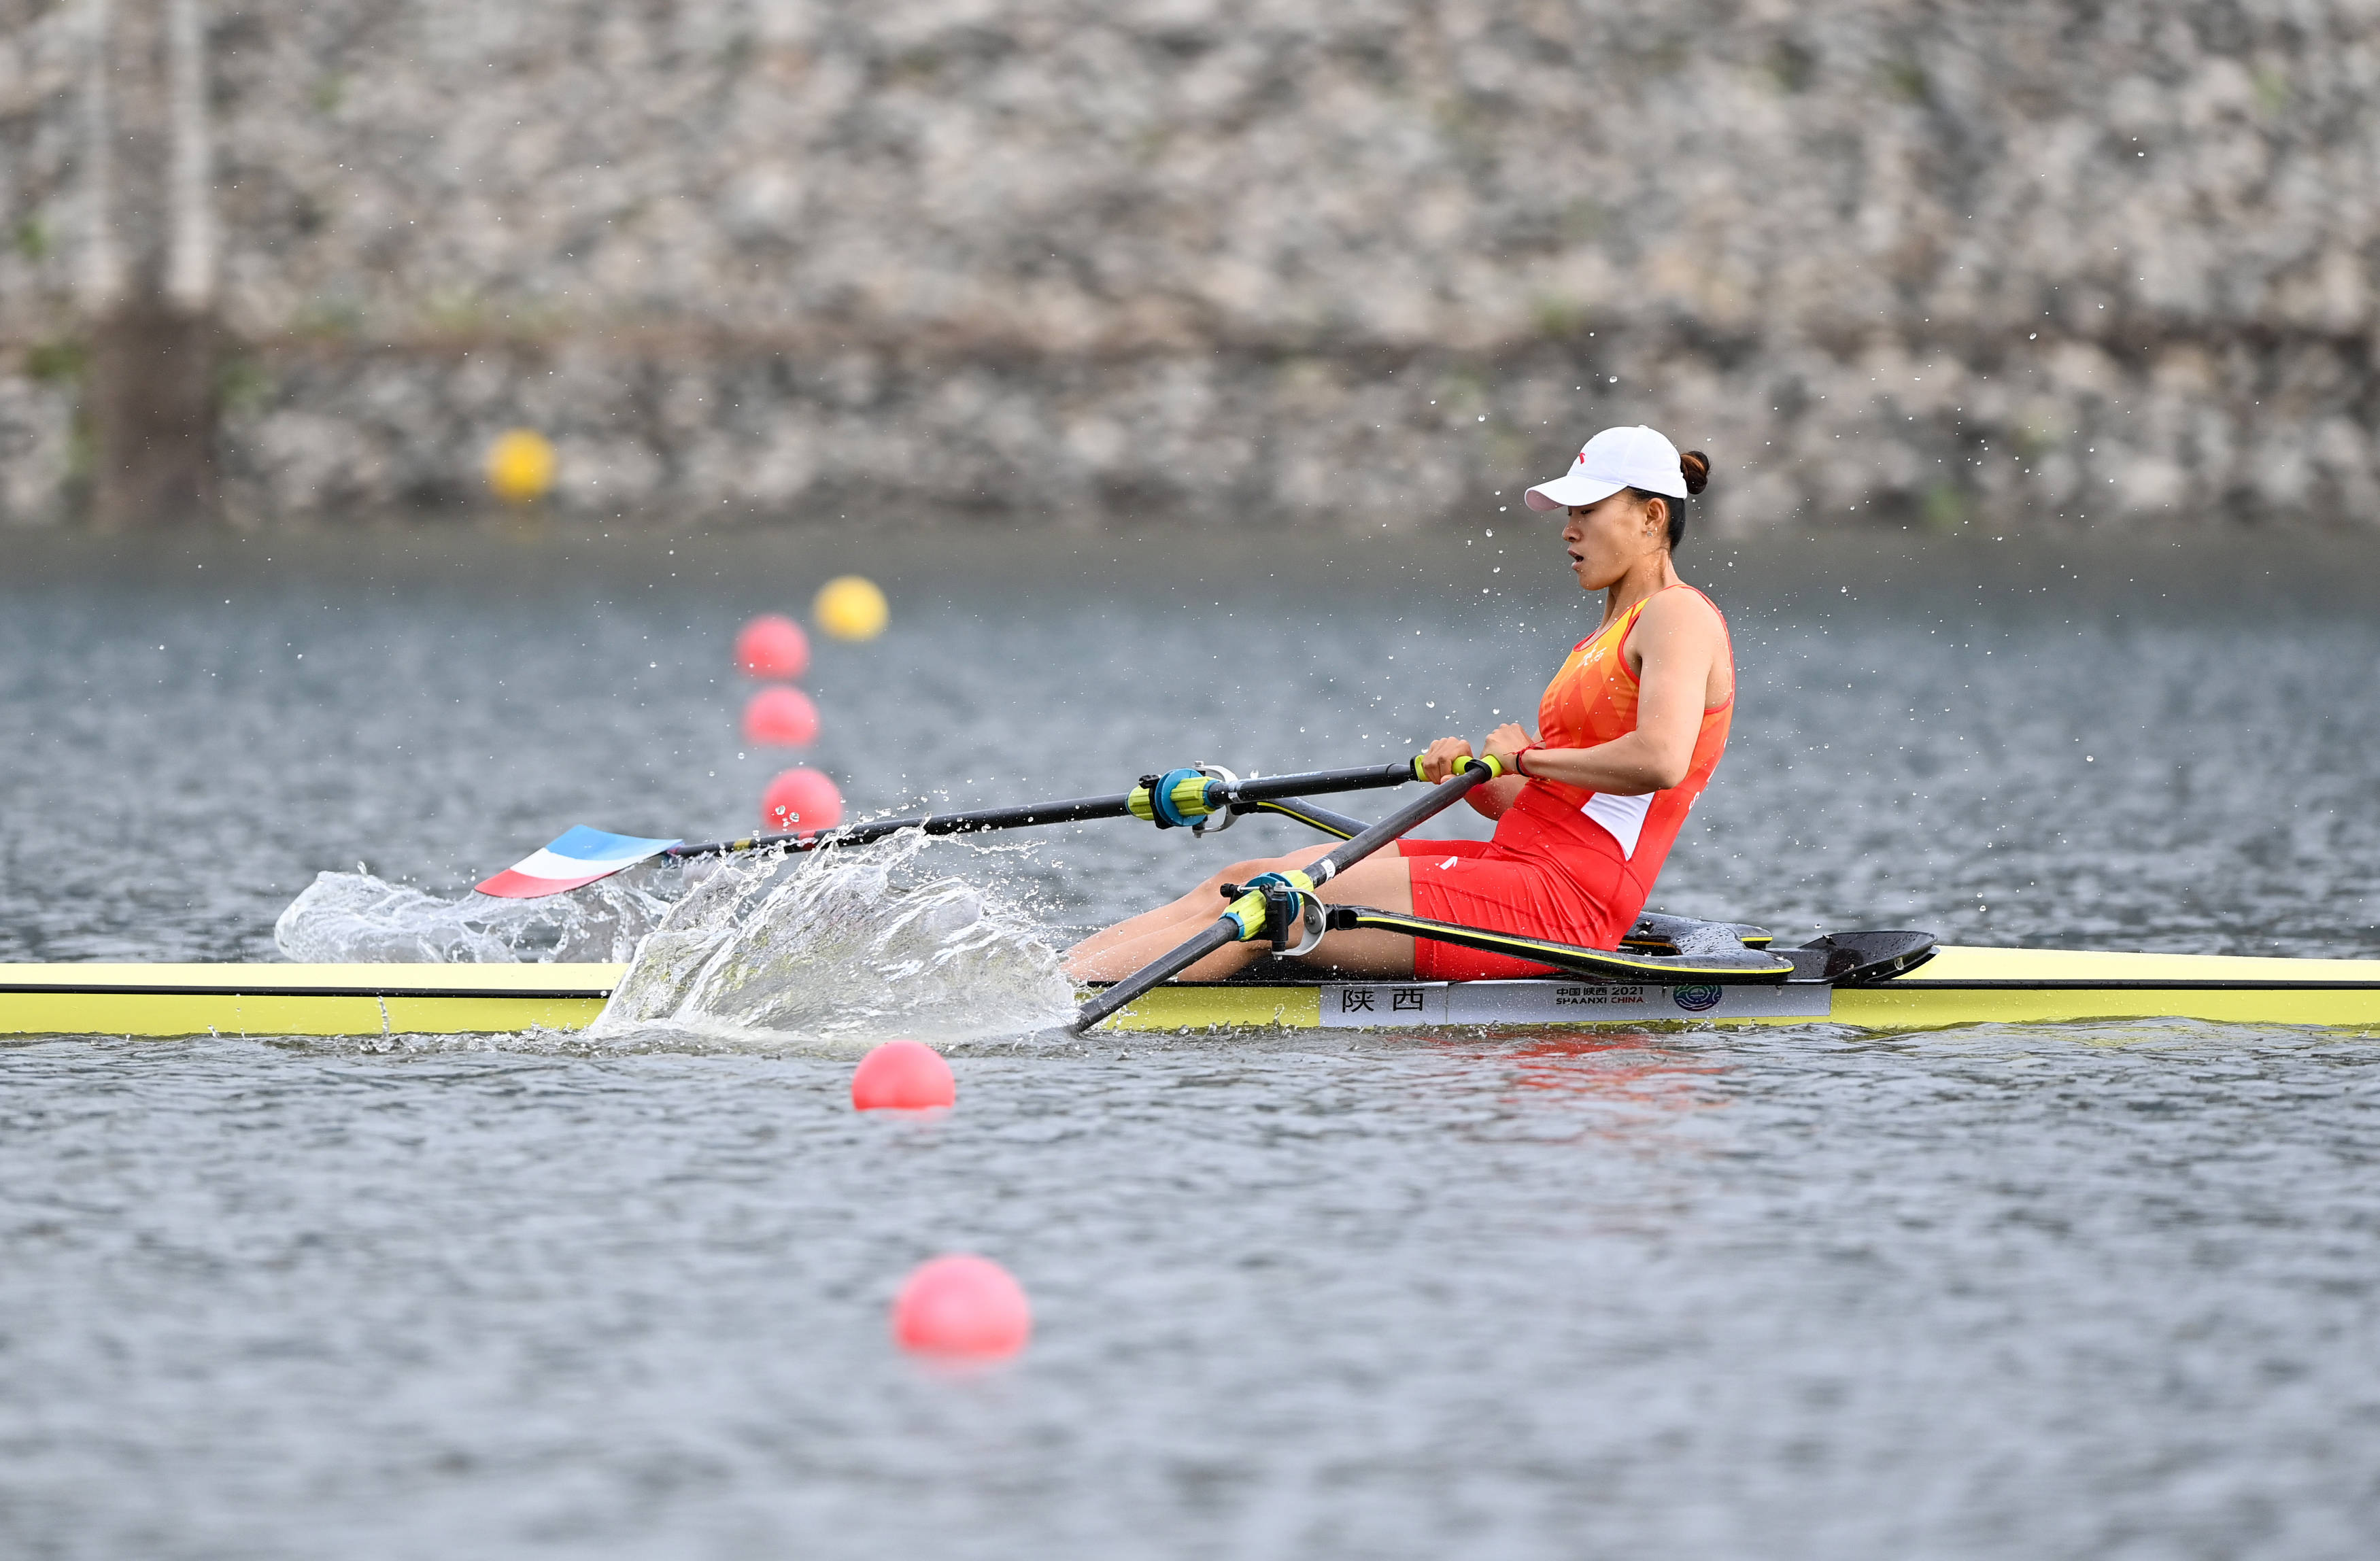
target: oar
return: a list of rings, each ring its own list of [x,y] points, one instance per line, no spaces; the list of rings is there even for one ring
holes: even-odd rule
[[[804,852],[832,845],[865,844],[907,829],[942,835],[1135,816],[1162,828],[1204,828],[1204,820],[1221,814],[1225,826],[1238,813],[1276,810],[1327,829],[1348,821],[1326,810],[1273,808],[1267,805],[1294,801],[1300,794],[1390,787],[1419,779],[1419,756],[1401,763],[1244,779],[1191,767],[1148,777],[1126,793],[952,813],[921,815],[868,821],[825,830],[776,832],[698,843],[613,835],[579,825],[524,861],[478,885],[481,892],[510,898],[538,898],[579,888],[655,856],[688,859],[780,846]]]
[[[1209,954],[1236,942],[1269,937],[1282,949],[1294,933],[1303,935],[1298,952],[1318,938],[1321,912],[1313,889],[1465,796],[1473,787],[1504,773],[1500,761],[1487,757],[1468,760],[1463,769],[1301,870],[1266,875],[1245,888],[1214,925],[1126,979],[1116,983],[1082,1006],[1069,1030],[1079,1035]]]
[[[824,831],[785,831],[728,841],[674,845],[661,854],[682,858],[735,853],[775,845],[802,852],[821,846],[867,843],[909,829],[941,835],[1135,816],[1162,828],[1195,827],[1200,819],[1228,812],[1256,811],[1256,804],[1293,799],[1305,793],[1330,793],[1395,786],[1417,780],[1419,757],[1398,764],[1233,780],[1186,768],[1147,779],[1127,793],[963,812],[873,820]]]

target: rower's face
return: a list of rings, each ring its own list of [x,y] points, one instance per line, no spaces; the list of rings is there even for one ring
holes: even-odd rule
[[[1575,575],[1584,591],[1604,590],[1623,578],[1637,561],[1658,549],[1665,533],[1666,516],[1624,490],[1590,505],[1569,507],[1563,537]]]

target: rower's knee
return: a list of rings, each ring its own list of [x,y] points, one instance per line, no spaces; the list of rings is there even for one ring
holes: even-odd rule
[[[1285,858],[1243,860],[1220,869],[1205,880],[1201,887],[1208,891],[1220,893],[1221,886],[1227,883],[1244,884],[1263,873],[1287,870],[1293,864]]]

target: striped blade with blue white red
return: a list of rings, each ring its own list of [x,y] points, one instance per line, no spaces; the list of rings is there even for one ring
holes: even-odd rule
[[[680,841],[627,837],[579,826],[568,829],[546,847],[476,886],[480,893],[506,898],[536,898],[561,893],[599,880],[678,845]]]

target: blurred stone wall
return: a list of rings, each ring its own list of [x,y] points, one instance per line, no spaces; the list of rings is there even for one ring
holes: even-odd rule
[[[506,426],[542,428],[562,448],[561,511],[591,518],[1020,516],[1403,528],[1493,514],[1605,422],[1647,420],[1715,457],[1709,519],[1725,529],[1848,521],[1952,527],[2286,519],[2366,526],[2380,518],[2374,283],[2380,232],[2380,0],[216,0],[211,12],[226,321],[242,345],[226,369],[224,454],[235,509],[258,520],[326,520],[476,505],[480,453]],[[0,520],[42,521],[72,513],[76,464],[79,1],[0,0]]]

